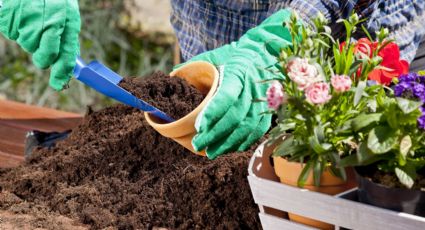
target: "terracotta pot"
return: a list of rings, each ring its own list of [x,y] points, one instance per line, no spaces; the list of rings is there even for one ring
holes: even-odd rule
[[[164,136],[172,139],[194,153],[199,155],[206,156],[205,151],[198,152],[194,150],[191,142],[193,137],[196,135],[195,122],[196,118],[214,94],[218,86],[219,74],[215,66],[207,62],[201,61],[197,61],[185,65],[170,73],[170,77],[179,77],[185,79],[190,84],[199,90],[205,97],[201,104],[193,111],[177,121],[170,123],[166,123],[162,120],[148,113],[144,114],[147,121],[154,129]]]
[[[409,189],[405,188],[392,188],[375,182],[363,176],[363,170],[368,170],[364,167],[356,167],[356,175],[359,186],[358,187],[358,196],[360,202],[376,206],[382,208],[388,209],[399,212],[403,212],[424,217],[425,217],[425,191]]]
[[[339,193],[343,192],[356,186],[354,171],[355,170],[349,169],[347,171],[347,176],[348,180],[345,181],[333,175],[327,170],[324,171],[321,177],[321,185],[318,187],[314,185],[313,177],[313,173],[311,171],[305,183],[304,188],[309,190],[327,194],[331,195],[335,195]],[[274,168],[276,175],[280,178],[281,183],[292,186],[297,187],[297,182],[300,175],[302,171],[304,165],[300,163],[294,162],[290,162],[285,159],[281,157],[273,157],[274,164]],[[321,229],[334,229],[334,226],[330,224],[315,220],[297,215],[296,214],[288,213],[290,220],[310,226]]]

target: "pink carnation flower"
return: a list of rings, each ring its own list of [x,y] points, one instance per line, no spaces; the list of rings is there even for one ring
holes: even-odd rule
[[[330,100],[332,98],[329,92],[330,89],[328,84],[323,82],[313,83],[308,89],[307,87],[306,93],[307,101],[313,104],[324,104]]]
[[[288,63],[287,66],[288,75],[291,80],[295,82],[300,90],[304,90],[311,86],[314,82],[319,82],[324,80],[315,66],[308,63],[308,59],[295,58]]]
[[[276,110],[279,108],[282,103],[286,103],[287,101],[287,95],[283,92],[283,88],[280,82],[274,80],[268,89],[266,94],[267,96],[268,107]]]
[[[343,92],[347,91],[351,88],[352,82],[349,76],[343,75],[333,75],[331,79],[331,83],[336,92]]]

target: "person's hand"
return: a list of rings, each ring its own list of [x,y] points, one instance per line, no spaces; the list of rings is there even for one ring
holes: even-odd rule
[[[15,41],[27,52],[33,54],[32,58],[35,65],[43,70],[51,67],[50,86],[56,90],[62,90],[68,83],[71,77],[76,62],[76,58],[79,54],[79,46],[80,18],[78,0],[3,0],[0,6],[0,32],[7,38]]]
[[[192,141],[195,150],[200,151],[205,149],[208,157],[213,159],[222,154],[232,151],[244,151],[265,134],[271,125],[271,115],[262,113],[268,110],[266,103],[255,102],[256,99],[264,97],[269,84],[259,82],[277,77],[270,72],[276,69],[277,59],[268,52],[270,51],[279,52],[281,48],[290,45],[292,40],[288,29],[284,27],[284,22],[290,19],[291,11],[281,10],[267,19],[260,25],[248,31],[239,41],[199,55],[189,61],[203,60],[218,66],[220,73],[220,81],[218,89],[214,96],[197,118],[195,126],[197,134]]]

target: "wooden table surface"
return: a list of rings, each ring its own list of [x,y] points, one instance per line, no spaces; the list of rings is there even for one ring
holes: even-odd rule
[[[10,167],[14,167],[20,164],[24,159],[24,148],[25,136],[28,131],[37,130],[49,132],[50,131],[64,131],[76,127],[81,120],[81,115],[77,114],[50,109],[27,105],[24,104],[0,99],[0,168]]]

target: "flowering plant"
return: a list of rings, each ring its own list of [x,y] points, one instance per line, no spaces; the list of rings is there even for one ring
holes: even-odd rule
[[[363,166],[367,165],[374,170],[382,171],[387,174],[394,174],[405,187],[412,188],[418,172],[425,167],[425,111],[424,107],[425,97],[425,76],[421,76],[412,72],[411,74],[401,75],[397,84],[391,89],[380,88],[374,100],[369,102],[374,105],[346,124],[351,127],[358,146],[356,154],[344,158],[340,163],[341,166]]]
[[[320,14],[313,22],[315,26],[309,26],[297,23],[297,15],[293,14],[286,26],[292,35],[292,45],[281,50],[278,56],[281,78],[275,78],[267,92],[267,101],[272,112],[277,114],[277,124],[270,133],[269,141],[277,144],[273,155],[284,157],[291,161],[299,161],[305,164],[298,181],[298,186],[303,186],[310,172],[313,172],[313,178],[316,185],[320,185],[320,178],[323,170],[330,170],[334,175],[346,179],[345,169],[339,166],[341,159],[357,151],[356,137],[351,126],[352,120],[359,116],[371,106],[371,102],[384,88],[383,84],[387,84],[400,74],[406,72],[407,62],[400,60],[399,54],[387,54],[398,50],[394,42],[387,40],[388,31],[383,29],[377,33],[377,41],[373,40],[366,29],[362,27],[368,38],[361,39],[356,42],[352,42],[352,35],[360,23],[358,16],[354,14],[347,20],[339,20],[344,24],[346,31],[345,40],[341,42],[331,37],[331,30],[327,25],[327,20]],[[374,80],[380,84],[367,86],[368,80]],[[282,137],[290,133],[289,137],[282,142]]]

